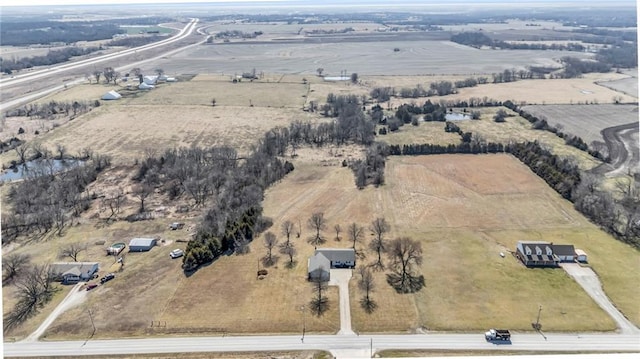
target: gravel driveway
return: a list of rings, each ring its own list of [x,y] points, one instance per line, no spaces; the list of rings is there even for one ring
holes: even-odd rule
[[[602,286],[596,273],[590,267],[584,267],[577,263],[561,263],[560,265],[578,284],[582,286],[589,296],[593,298],[596,303],[611,316],[616,323],[622,334],[640,334],[640,330],[627,319],[611,302],[604,292]]]

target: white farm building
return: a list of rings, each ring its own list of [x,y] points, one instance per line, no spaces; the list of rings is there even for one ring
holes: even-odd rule
[[[152,238],[133,238],[129,243],[129,251],[132,252],[137,252],[148,251],[152,249],[156,244],[156,239]]]

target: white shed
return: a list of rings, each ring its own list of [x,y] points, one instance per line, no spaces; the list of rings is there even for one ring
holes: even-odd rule
[[[103,100],[116,100],[121,98],[122,97],[121,94],[120,94],[114,90],[113,90],[104,94],[101,98]]]

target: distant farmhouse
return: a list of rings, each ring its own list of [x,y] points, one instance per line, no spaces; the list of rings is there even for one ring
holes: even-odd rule
[[[82,280],[85,281],[91,279],[95,273],[97,273],[99,269],[99,263],[95,262],[60,262],[51,264],[50,269],[52,274],[56,280],[60,280],[64,284],[71,284],[76,283]]]
[[[324,249],[317,249],[312,257],[309,258],[308,263],[308,280],[319,279],[323,281],[329,281],[330,277],[330,269],[337,268],[354,268],[356,263],[355,252],[353,249],[336,249],[326,248]]]
[[[572,262],[576,261],[583,262],[587,262],[587,256],[585,252],[579,249],[575,249],[573,245],[557,244],[541,241],[519,241],[516,248],[516,257],[523,262],[526,267],[556,267],[562,262]]]

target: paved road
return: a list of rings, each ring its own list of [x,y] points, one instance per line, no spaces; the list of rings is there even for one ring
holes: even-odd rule
[[[118,58],[173,44],[184,39],[193,33],[199,20],[193,19],[178,34],[168,39],[147,45],[117,52],[118,53],[100,56],[80,61],[65,64],[27,73],[10,78],[0,79],[0,86],[5,89],[10,86],[18,85],[25,82],[32,83],[36,80],[46,78],[65,71],[77,69],[101,62],[108,61]],[[59,91],[69,86],[75,85],[87,81],[82,77],[67,81],[62,85],[53,86],[37,92],[27,94],[11,100],[0,103],[0,112],[22,104],[27,103],[42,97],[51,93]],[[163,54],[159,56],[118,67],[114,70],[120,71],[134,67],[138,67],[143,63],[150,61],[156,60],[162,57],[171,55],[189,48],[195,45],[190,45]]]
[[[50,342],[21,342],[4,344],[4,356],[24,357],[33,356],[107,355],[153,353],[224,352],[264,351],[319,350],[328,350],[335,354],[347,351],[369,355],[371,350],[403,348],[410,349],[448,349],[495,350],[497,355],[501,350],[513,350],[549,352],[578,351],[631,351],[640,353],[640,339],[638,335],[613,334],[559,334],[547,333],[546,340],[539,334],[512,334],[512,345],[497,345],[486,342],[481,332],[476,334],[434,334],[357,336],[353,335],[336,336],[332,335],[308,335],[302,344],[299,336],[190,337],[170,338],[106,340]]]
[[[597,304],[610,315],[615,322],[622,333],[636,335],[640,337],[640,330],[627,319],[611,302],[604,292],[602,286],[596,273],[590,267],[583,267],[577,263],[560,263],[561,267],[574,279]]]

